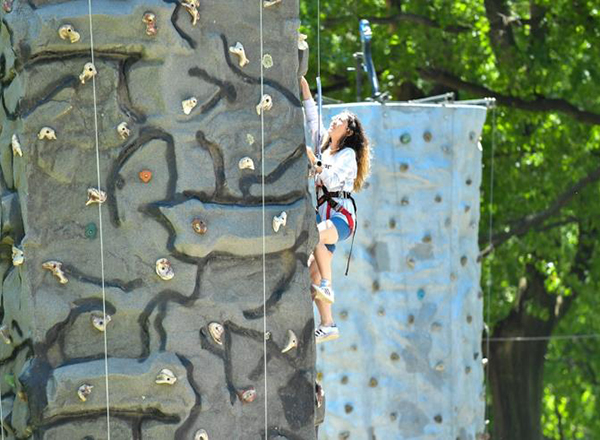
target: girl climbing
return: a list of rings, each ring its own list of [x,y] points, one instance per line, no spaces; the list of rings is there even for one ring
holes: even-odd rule
[[[337,339],[339,335],[339,331],[333,319],[331,307],[334,301],[334,292],[332,286],[332,274],[331,265],[336,242],[349,238],[356,230],[356,207],[350,193],[361,189],[369,173],[370,165],[370,146],[361,124],[355,114],[345,111],[333,117],[329,129],[325,130],[312,97],[309,86],[305,78],[301,77],[301,89],[306,119],[314,146],[321,145],[322,157],[317,157],[311,148],[307,147],[307,155],[315,171],[315,181],[317,197],[317,219],[319,235],[319,241],[309,261],[312,284],[313,298],[319,311],[321,322],[315,331],[316,343]]]

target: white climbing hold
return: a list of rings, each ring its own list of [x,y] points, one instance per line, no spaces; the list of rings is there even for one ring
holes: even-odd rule
[[[54,276],[56,276],[61,284],[66,284],[68,281],[62,269],[62,263],[57,261],[47,261],[42,264],[42,268],[51,271]]]
[[[209,440],[209,438],[206,430],[202,429],[200,429],[195,433],[194,440]]]
[[[279,230],[281,226],[285,226],[287,221],[287,214],[284,210],[279,216],[275,216],[273,219],[273,223],[272,224],[273,230],[277,233]]]
[[[55,140],[57,139],[55,131],[52,128],[48,127],[43,127],[38,134],[38,139],[42,140],[44,139],[51,140]]]
[[[97,71],[94,65],[90,62],[89,62],[85,64],[85,65],[82,72],[79,76],[79,78],[82,84],[85,84],[85,81],[91,79],[97,75]]]
[[[271,55],[269,54],[265,54],[263,57],[262,62],[263,66],[267,69],[271,68],[273,65],[273,59]]]
[[[223,346],[222,336],[224,333],[224,328],[220,323],[216,322],[212,322],[208,325],[208,329],[209,333],[214,341],[218,344]]]
[[[261,99],[260,103],[256,106],[256,110],[258,115],[261,115],[261,111],[267,111],[271,109],[273,104],[271,96],[267,94],[265,94]]]
[[[130,130],[128,126],[127,122],[121,122],[117,127],[117,131],[119,135],[123,140],[127,139],[130,135]]]
[[[12,248],[12,262],[13,266],[19,266],[23,264],[24,260],[24,255],[23,250],[13,245]]]
[[[23,155],[20,142],[19,141],[18,136],[15,134],[12,135],[11,144],[12,150],[14,155],[22,156]]]
[[[112,319],[110,315],[105,315],[104,319],[102,316],[93,315],[92,318],[92,324],[95,328],[101,332],[104,332],[108,324]]]
[[[12,344],[12,339],[10,335],[9,329],[7,325],[3,325],[1,326],[0,327],[0,336],[3,340],[5,344],[9,345]]]
[[[183,110],[186,115],[189,115],[196,106],[198,102],[197,98],[193,97],[190,98],[183,101],[182,102],[182,106]]]
[[[190,0],[189,2],[185,1],[181,1],[181,5],[188,11],[192,18],[192,26],[196,25],[199,19],[199,10],[198,12],[199,5],[199,1],[197,0]]]
[[[174,276],[174,271],[168,259],[164,258],[161,258],[156,261],[156,267],[155,269],[157,274],[161,279],[166,280],[171,280]]]
[[[102,190],[95,188],[89,188],[87,191],[88,199],[86,202],[86,206],[91,205],[89,204],[96,203],[101,204],[105,202],[107,198],[107,193]]]
[[[249,157],[245,157],[241,159],[240,160],[238,164],[238,165],[240,169],[247,169],[254,170],[255,168],[253,160]]]
[[[160,371],[155,380],[156,384],[166,384],[173,385],[177,380],[176,376],[174,374],[171,370],[165,368]]]
[[[86,401],[88,396],[91,394],[92,390],[94,387],[88,384],[84,384],[79,387],[79,388],[77,392],[79,399],[84,402]]]
[[[65,40],[69,39],[71,43],[75,43],[79,41],[80,39],[80,33],[76,32],[73,26],[69,24],[65,24],[59,28],[58,33],[61,39]]]
[[[285,346],[282,350],[283,351],[280,352],[285,353],[289,351],[298,346],[298,339],[296,335],[292,330],[288,330],[287,337],[287,342]]]
[[[303,51],[308,49],[309,47],[307,41],[306,41],[308,36],[306,34],[298,33],[298,49]]]
[[[264,8],[268,8],[282,3],[282,0],[264,0],[263,3]]]
[[[245,50],[242,44],[243,43],[237,42],[234,47],[233,45],[229,48],[229,52],[239,57],[239,65],[240,67],[244,67],[245,65],[249,64],[249,60],[245,54]]]

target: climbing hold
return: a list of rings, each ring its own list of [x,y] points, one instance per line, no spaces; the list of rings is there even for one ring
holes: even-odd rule
[[[165,258],[161,258],[156,261],[156,265],[155,270],[157,274],[161,279],[166,280],[171,280],[174,276],[174,271],[168,259]]]
[[[461,265],[464,266],[466,265],[468,260],[466,256],[462,256],[460,260]]]
[[[398,353],[394,352],[392,354],[391,352],[390,359],[393,361],[397,361],[399,360],[399,356]]]
[[[193,97],[190,98],[183,101],[182,100],[182,104],[183,112],[188,116],[197,104],[198,103],[197,98]]]
[[[469,177],[466,181],[466,185],[471,185],[472,183],[472,179],[470,178]]]
[[[272,107],[272,99],[270,95],[266,94],[261,98],[261,99],[260,103],[256,106],[256,110],[258,115],[261,115],[261,111],[267,111],[271,109]]]
[[[427,235],[424,235],[422,239],[423,243],[429,243],[433,240],[432,239],[430,234],[425,234]]]
[[[266,340],[270,340],[272,335],[273,334],[269,331],[268,331],[264,333],[264,339]]]
[[[467,366],[465,369],[465,374],[470,374],[471,370],[471,367]]]
[[[470,131],[469,136],[470,141],[474,141],[476,138],[476,133],[474,131]]]
[[[4,343],[8,345],[12,344],[12,337],[10,336],[10,332],[8,327],[7,325],[4,325],[0,326],[0,336],[4,342]]]
[[[257,395],[255,388],[251,386],[251,387],[244,389],[238,391],[237,393],[240,400],[244,403],[250,403],[254,401]]]
[[[20,142],[19,141],[18,136],[15,134],[12,135],[11,143],[12,151],[14,155],[22,156],[23,155]]]
[[[345,404],[344,408],[346,413],[348,414],[352,412],[353,410],[353,406],[351,404],[347,403],[348,404]]]
[[[456,274],[452,272],[450,275],[450,279],[451,281],[455,281],[457,278]]]
[[[147,169],[142,169],[138,174],[139,179],[144,183],[149,183],[152,178],[152,173],[151,171]]]
[[[10,13],[12,10],[13,4],[13,0],[4,0],[2,6],[3,9],[6,13]]]
[[[413,324],[415,322],[415,318],[413,314],[409,314],[408,317],[408,322],[409,324]]]
[[[319,408],[323,405],[324,401],[325,395],[324,389],[318,379],[316,382],[315,380],[315,394],[316,404],[317,408]]]
[[[378,383],[377,379],[373,377],[371,377],[369,381],[369,387],[373,387],[371,388],[377,387]]]
[[[42,268],[51,271],[54,276],[56,276],[61,284],[66,284],[68,281],[62,269],[62,263],[55,261],[47,261],[42,264]]]
[[[439,372],[443,372],[445,370],[445,366],[443,362],[442,363],[441,361],[437,363],[435,367],[435,370]]]
[[[435,416],[434,419],[436,423],[442,423],[443,420],[441,414],[440,416],[439,414]]]
[[[431,331],[432,331],[436,332],[441,330],[442,326],[441,323],[437,322],[433,322],[431,326]]]
[[[470,205],[465,205],[464,210],[465,213],[469,212],[471,208]]]
[[[24,255],[23,250],[13,245],[12,248],[12,262],[13,266],[19,266],[23,264],[24,260]]]
[[[97,227],[95,223],[91,222],[92,223],[87,224],[85,228],[85,237],[89,239],[95,239],[97,235]]]
[[[91,79],[97,75],[97,71],[94,65],[90,62],[89,62],[85,64],[82,72],[79,76],[79,78],[82,84],[85,84],[85,81]]]
[[[80,39],[80,33],[76,32],[73,26],[69,24],[65,24],[59,28],[58,33],[61,39],[65,40],[69,39],[71,43],[75,43],[79,41]]]
[[[409,204],[409,200],[408,197],[403,197],[401,201],[401,205],[406,206]]]
[[[395,229],[396,225],[396,220],[392,218],[392,219],[389,220],[389,225],[390,229]]]
[[[246,137],[247,141],[249,145],[253,145],[255,141],[254,137],[250,134],[247,134]]]
[[[380,316],[384,316],[385,314],[385,309],[382,307],[381,306],[378,310],[377,314]]]
[[[273,65],[273,60],[271,55],[269,54],[265,54],[262,59],[262,65],[267,69],[271,68]]]
[[[469,325],[472,321],[472,316],[470,315],[469,314],[466,318],[467,323],[469,323]]]
[[[192,222],[192,227],[194,231],[195,232],[200,235],[206,234],[207,230],[207,226],[205,222],[199,219],[194,219]]]
[[[343,377],[342,375],[341,382],[343,384],[347,384],[348,382],[348,376],[344,375]]]
[[[105,192],[99,189],[95,188],[90,188],[88,190],[87,189],[88,199],[86,203],[86,206],[91,205],[89,204],[96,203],[101,204],[105,202],[107,198],[107,196]]]
[[[8,374],[8,373],[4,375],[4,380],[10,387],[15,388],[16,386],[14,374]]]
[[[282,350],[283,351],[280,352],[285,353],[289,351],[298,346],[298,339],[296,335],[292,330],[288,330],[287,337],[287,342],[285,346]]]
[[[238,63],[240,67],[244,67],[245,65],[249,64],[249,60],[246,55],[244,47],[243,47],[242,43],[238,42],[233,46],[229,47],[229,52],[239,57]]]
[[[238,163],[238,165],[240,169],[248,169],[253,170],[255,169],[253,160],[249,157],[243,157]]]
[[[92,324],[95,328],[101,332],[105,331],[106,327],[111,320],[111,316],[106,314],[104,318],[100,316],[94,315],[92,315]]]
[[[84,384],[79,387],[79,388],[77,392],[79,399],[84,402],[86,401],[88,396],[91,394],[92,390],[94,387],[88,384]]]
[[[164,368],[159,373],[156,377],[155,382],[158,384],[164,384],[173,385],[177,380],[176,376],[174,374],[171,370]]]
[[[263,6],[266,8],[268,8],[278,4],[282,4],[282,0],[264,0],[263,2]]]
[[[423,139],[427,142],[430,142],[432,139],[432,135],[430,131],[425,131],[423,135]]]
[[[146,25],[146,34],[150,36],[155,36],[157,33],[156,15],[154,13],[150,12],[146,12],[143,16],[142,20]]]
[[[306,41],[308,36],[305,34],[299,33],[298,36],[298,49],[303,51],[308,49],[309,47],[307,41]]]
[[[406,262],[408,267],[412,269],[414,269],[416,262],[414,258],[407,257]]]
[[[422,300],[424,298],[425,294],[424,288],[423,290],[422,288],[417,291],[417,295],[418,299]]]
[[[287,214],[284,210],[279,216],[275,216],[273,219],[272,225],[273,229],[276,233],[278,232],[281,226],[285,226],[287,221]]]
[[[211,322],[208,326],[208,330],[210,335],[215,342],[220,345],[223,345],[223,342],[222,337],[224,333],[224,328],[220,323],[216,322]]]
[[[483,366],[487,366],[488,363],[488,359],[486,358],[482,358],[482,362],[481,360]]]
[[[202,429],[201,429],[197,431],[194,436],[194,440],[209,440],[209,438],[206,430]]]
[[[442,148],[441,148],[444,153],[449,153],[451,149],[450,146],[446,145],[443,145]]]
[[[184,8],[188,11],[192,18],[192,26],[196,25],[199,19],[199,0],[190,0],[189,2],[187,1],[182,1],[181,4]]]
[[[339,439],[340,440],[348,440],[346,439],[350,438],[350,432],[348,431],[342,431],[344,432],[340,432],[338,437]]]
[[[57,139],[55,131],[52,128],[48,127],[43,127],[38,134],[38,139],[42,140],[44,139],[51,140],[55,140]]]
[[[480,291],[478,291],[478,296],[477,294],[478,299],[484,298],[483,297],[483,293],[480,289]]]
[[[340,313],[340,317],[342,320],[346,320],[348,317],[348,312],[346,310],[342,310]]]
[[[409,133],[404,133],[400,136],[400,140],[402,144],[407,144],[411,141],[411,137]]]
[[[406,172],[408,170],[409,166],[408,164],[404,163],[403,162],[400,166],[400,171],[402,172]]]
[[[435,202],[440,203],[442,201],[442,197],[440,195],[436,195],[435,198]]]
[[[130,130],[128,126],[127,122],[121,122],[117,127],[117,131],[119,135],[123,140],[127,139],[130,135]]]

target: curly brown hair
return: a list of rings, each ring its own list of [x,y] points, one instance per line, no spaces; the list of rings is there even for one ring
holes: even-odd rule
[[[348,123],[348,129],[351,133],[342,138],[339,143],[339,151],[345,148],[351,148],[356,152],[357,168],[357,176],[354,182],[353,192],[357,192],[361,190],[370,173],[371,152],[370,147],[370,143],[364,132],[363,125],[355,114],[348,111],[344,111],[333,118],[339,118]],[[331,146],[331,139],[328,132],[324,137],[320,151],[325,151]]]

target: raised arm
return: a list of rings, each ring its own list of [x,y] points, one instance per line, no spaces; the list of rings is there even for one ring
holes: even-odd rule
[[[326,132],[327,131],[318,117],[318,110],[311,93],[308,83],[303,76],[300,81],[303,103],[306,118],[312,142],[315,147],[319,144]],[[317,139],[319,132],[319,124],[320,126],[320,139]]]

